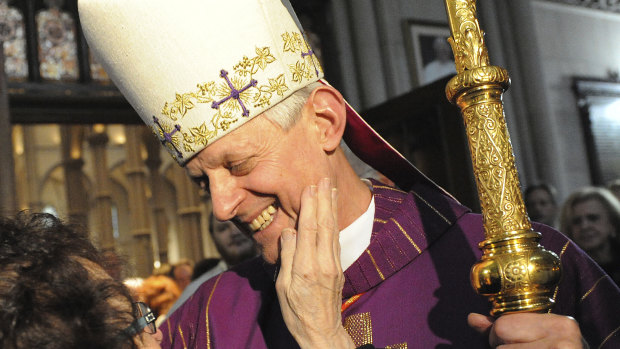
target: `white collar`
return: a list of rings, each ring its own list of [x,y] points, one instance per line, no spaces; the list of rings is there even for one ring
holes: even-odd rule
[[[375,207],[374,196],[372,196],[370,204],[365,213],[364,213],[348,226],[340,232],[339,240],[341,248],[341,254],[340,256],[342,269],[345,270],[355,262],[369,245],[372,233],[372,229],[374,221]]]

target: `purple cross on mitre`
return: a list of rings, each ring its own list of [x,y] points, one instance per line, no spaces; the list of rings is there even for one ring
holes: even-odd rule
[[[240,97],[242,93],[251,87],[256,87],[257,83],[257,80],[251,79],[250,83],[243,87],[239,90],[236,89],[228,77],[228,73],[226,70],[222,69],[220,73],[220,77],[224,78],[229,87],[231,91],[229,95],[223,99],[219,101],[214,101],[211,106],[214,109],[219,109],[220,105],[221,105],[230,99],[234,99],[238,102],[241,107],[243,111],[241,116],[248,117],[249,115],[249,110],[245,106],[243,102]]]
[[[160,139],[161,143],[165,146],[168,144],[175,150],[179,159],[183,158],[182,154],[177,148],[174,144],[172,138],[173,135],[181,130],[181,126],[177,124],[176,124],[171,132],[166,132],[165,130],[159,121],[158,117],[153,116],[153,120],[155,124],[159,127],[160,130],[163,135],[163,139]]]

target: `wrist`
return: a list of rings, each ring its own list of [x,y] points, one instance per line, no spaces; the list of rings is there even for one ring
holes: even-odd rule
[[[341,349],[355,349],[356,347],[351,338],[344,328],[345,327],[340,326],[333,335],[327,337],[324,333],[313,336],[313,340],[309,341],[305,343],[298,343],[302,349],[322,349],[326,348]]]

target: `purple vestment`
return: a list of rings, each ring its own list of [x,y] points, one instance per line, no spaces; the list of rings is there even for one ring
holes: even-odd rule
[[[482,255],[476,244],[484,239],[481,215],[474,214],[438,189],[419,183],[408,193],[373,182],[376,210],[371,242],[366,251],[345,272],[344,301],[358,294],[364,294],[342,313],[343,324],[357,345],[371,343],[378,347],[401,348],[487,348],[486,339],[466,326],[466,317],[469,312],[488,314],[490,306],[486,299],[474,293],[469,281],[469,269]],[[162,348],[297,348],[296,344],[283,322],[274,286],[274,268],[258,258],[206,282],[192,297],[161,326],[164,335]],[[547,226],[535,224],[533,228],[543,234],[541,244],[561,257],[563,277],[555,296],[554,313],[572,316],[579,322],[583,335],[593,348],[620,348],[620,290],[601,269],[574,244],[561,234]]]

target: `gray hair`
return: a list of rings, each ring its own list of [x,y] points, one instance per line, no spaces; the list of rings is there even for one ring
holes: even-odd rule
[[[263,115],[273,122],[279,125],[282,129],[286,131],[293,127],[300,118],[302,109],[308,98],[315,89],[324,85],[318,81],[310,84],[298,90],[280,102],[264,112]]]

